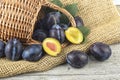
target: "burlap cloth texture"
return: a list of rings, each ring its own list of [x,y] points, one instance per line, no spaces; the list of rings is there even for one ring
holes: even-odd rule
[[[91,44],[95,42],[103,42],[109,44],[117,43],[120,42],[120,16],[116,8],[113,4],[112,0],[60,0],[65,4],[69,4],[75,2],[73,3],[78,3],[79,11],[78,15],[81,16],[84,21],[85,25],[86,26],[91,29],[91,32],[89,36],[88,37],[88,42],[84,44],[76,45],[74,45],[72,44],[62,50],[61,55],[60,55],[57,57],[52,57],[47,55],[43,57],[40,61],[36,62],[31,62],[20,60],[22,61],[13,62],[8,60],[4,58],[0,59],[0,77],[6,77],[13,76],[19,74],[30,72],[34,72],[38,71],[43,72],[41,71],[46,71],[55,67],[65,62],[65,60],[66,54],[73,50],[79,50],[86,51]]]

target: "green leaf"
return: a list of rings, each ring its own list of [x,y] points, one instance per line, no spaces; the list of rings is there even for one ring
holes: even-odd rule
[[[80,29],[80,30],[83,34],[86,38],[89,34],[90,33],[90,29],[88,29],[88,28],[83,26],[79,26],[78,29]]]
[[[82,26],[79,26],[78,28],[83,34],[83,40],[82,44],[86,43],[88,41],[87,36],[89,35],[90,31],[90,29],[86,27]]]
[[[61,1],[59,0],[50,0],[51,2],[59,6],[59,7],[63,7],[63,5]]]
[[[83,36],[83,40],[82,44],[86,43],[88,41],[87,37]]]
[[[72,3],[74,4],[69,4],[65,6],[64,5],[64,9],[65,9],[70,13],[71,13],[72,16],[76,16],[79,10],[77,6],[77,3]]]

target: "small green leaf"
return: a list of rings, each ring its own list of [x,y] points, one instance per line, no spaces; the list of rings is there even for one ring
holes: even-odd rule
[[[83,40],[82,44],[86,43],[88,41],[87,37],[83,36]]]
[[[89,34],[90,33],[90,29],[88,29],[88,28],[83,26],[79,26],[78,29],[80,29],[80,30],[83,34],[86,38]]]
[[[63,7],[63,5],[61,1],[59,0],[50,0],[51,2],[59,6],[59,7]]]
[[[86,43],[88,41],[87,36],[89,35],[90,31],[90,29],[86,27],[82,26],[79,26],[78,28],[83,34],[83,40],[82,44]]]
[[[64,9],[65,9],[69,12],[70,12],[72,16],[76,16],[79,10],[77,6],[77,3],[72,3],[74,4],[69,4],[65,6],[64,5]]]

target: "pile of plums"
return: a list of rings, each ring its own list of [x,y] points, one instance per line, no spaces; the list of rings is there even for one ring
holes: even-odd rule
[[[38,41],[41,42],[42,42],[42,44],[44,51],[48,54],[52,56],[57,56],[61,51],[61,44],[63,44],[65,42],[70,42],[74,44],[79,44],[83,42],[83,35],[81,31],[77,28],[74,27],[76,26],[71,26],[71,23],[69,22],[65,24],[61,22],[62,14],[59,12],[50,12],[46,14],[45,14],[44,18],[40,19],[37,22],[36,20],[35,27],[32,37],[33,39]],[[74,18],[77,25],[78,26],[84,26],[84,24],[82,18],[78,16],[74,17]],[[77,33],[74,35],[70,34],[72,33]]]
[[[7,56],[6,57],[6,58],[13,61],[17,61],[23,59],[29,61],[36,61],[40,60],[40,57],[41,59],[43,54],[42,47],[42,46],[37,44],[31,45],[25,48],[24,48],[22,44],[18,39],[14,38],[15,39],[10,39],[6,44],[2,41],[0,41],[0,58]]]
[[[47,38],[46,42],[43,42],[47,45],[34,44],[27,47],[24,47],[21,42],[17,39],[16,38],[12,39],[11,39],[6,43],[2,41],[0,41],[0,58],[5,57],[10,60],[15,61],[17,61],[23,59],[29,61],[39,61],[43,56],[45,52],[45,49],[43,48],[46,48],[46,51],[51,54],[52,52],[55,57],[57,54],[61,49],[57,49],[60,47],[61,47],[59,43],[64,43],[66,39],[65,36],[65,30],[67,30],[71,25],[70,23],[66,24],[64,24],[60,22],[61,14],[60,12],[50,12],[41,20],[39,20],[36,22],[34,32],[32,37],[36,40],[42,42]],[[97,60],[100,61],[104,61],[108,59],[111,55],[112,52],[110,46],[101,42],[97,42],[93,44],[92,44],[89,49],[87,53],[78,50],[74,50],[67,54],[66,59],[67,63],[71,65],[73,67],[77,68],[81,68],[85,66],[88,62],[88,54],[92,56]],[[74,16],[77,26],[84,26],[83,20],[78,16],[76,16],[75,18]],[[45,47],[49,47],[49,49],[47,48]],[[58,42],[56,41],[57,39],[58,41]],[[51,38],[48,38],[49,37]],[[56,52],[53,52],[54,51]]]
[[[65,37],[65,30],[66,30],[72,25],[70,23],[66,24],[60,22],[61,17],[61,13],[59,12],[51,12],[47,14],[46,15],[43,19],[39,20],[36,22],[34,31],[33,35],[33,39],[37,40],[38,41],[43,42],[44,39],[48,37],[54,38],[58,40],[60,43],[64,43],[66,38]],[[75,19],[77,26],[84,26],[83,20],[80,18],[82,17],[76,16]]]
[[[54,43],[47,42],[46,44],[52,44],[50,45],[46,45],[51,47],[49,48],[51,49],[55,48],[52,46],[56,46],[56,48],[58,48],[60,46],[57,41],[55,42],[55,40],[51,38],[55,38],[57,40],[61,43],[65,42],[65,30],[67,30],[71,25],[70,23],[66,24],[64,24],[60,22],[61,16],[62,14],[59,12],[51,12],[47,14],[46,14],[44,18],[40,20],[36,21],[34,32],[32,37],[34,37],[32,38],[38,41],[42,42],[47,38],[48,40],[50,36],[50,41],[53,40],[52,42],[54,42]],[[31,45],[25,48],[23,47],[21,42],[17,39],[14,38],[14,39],[9,40],[6,44],[2,41],[0,41],[0,57],[2,57],[6,56],[6,58],[10,60],[15,61],[22,59],[22,58],[28,61],[38,61],[42,56],[44,51],[45,52],[46,52],[45,50],[49,51],[48,50],[45,46],[45,48],[43,52],[43,45],[36,45],[38,44]],[[84,26],[83,20],[78,16],[76,16],[75,18],[74,16],[77,26]],[[59,51],[59,49],[57,49],[55,50]],[[55,52],[54,53],[58,53],[59,52]],[[51,55],[53,53],[53,52],[52,51]],[[56,55],[58,54],[54,54]]]

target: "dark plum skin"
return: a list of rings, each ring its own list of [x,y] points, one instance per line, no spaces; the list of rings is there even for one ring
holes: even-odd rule
[[[37,20],[35,24],[35,27],[34,31],[36,31],[38,29],[42,29],[43,27],[42,20]]]
[[[60,23],[60,19],[61,15],[60,12],[51,12],[47,14],[42,21],[44,29],[48,29],[46,30],[51,29],[51,27],[55,24],[59,24]]]
[[[23,47],[20,41],[19,40],[14,38],[15,39],[10,39],[7,43],[5,47],[5,54],[7,59],[14,61],[20,60],[22,55]]]
[[[89,55],[92,55],[96,60],[100,61],[104,61],[108,59],[110,58],[108,57],[110,57],[112,52],[110,46],[101,42],[97,42],[93,44],[90,46],[89,53]]]
[[[65,40],[65,34],[63,29],[58,25],[53,25],[51,29],[49,31],[49,37],[55,38],[61,42],[59,43],[63,43]]]
[[[4,52],[5,44],[4,42],[0,40],[0,58],[1,58],[5,56]]]
[[[79,26],[84,26],[84,23],[81,17],[77,16],[75,17],[74,17],[76,24],[79,28]]]
[[[37,44],[32,44],[34,45],[31,45],[25,48],[24,52],[23,50],[22,58],[25,60],[33,62],[40,60],[42,58],[43,54],[42,46]]]
[[[68,25],[66,24],[60,24],[61,27],[64,31],[68,29]]]
[[[77,27],[79,27],[82,26],[80,27],[84,26],[84,23],[81,17],[77,16],[75,17],[74,17],[76,24]],[[69,23],[68,26],[71,26],[71,23]]]
[[[39,30],[37,30],[34,32],[32,38],[33,36],[33,40],[34,39],[41,42],[46,38],[47,38],[47,35],[45,31],[43,30],[37,29]]]
[[[81,68],[85,66],[88,62],[88,55],[87,54],[82,52],[78,50],[73,50],[75,51],[71,51],[71,52],[67,54],[66,60],[67,58],[67,63],[71,65],[72,67],[77,68]]]

